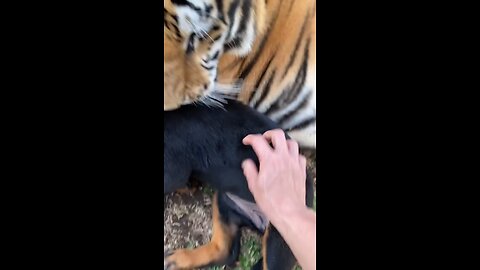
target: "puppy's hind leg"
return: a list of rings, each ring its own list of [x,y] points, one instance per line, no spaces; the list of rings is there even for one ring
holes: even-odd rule
[[[167,270],[188,269],[197,268],[213,265],[231,264],[238,257],[240,245],[239,225],[233,220],[229,220],[229,214],[230,210],[226,204],[220,199],[218,193],[214,194],[213,206],[213,228],[211,241],[207,244],[194,249],[180,249],[173,252],[167,252],[164,256],[164,269]]]
[[[296,260],[293,254],[288,246],[277,230],[271,225],[269,225],[264,234],[262,244],[262,259],[255,264],[252,270],[291,270],[295,266]]]

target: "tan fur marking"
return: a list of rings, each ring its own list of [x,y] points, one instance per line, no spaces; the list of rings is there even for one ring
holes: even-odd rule
[[[262,239],[262,248],[263,266],[263,270],[268,270],[267,257],[267,247],[269,234],[270,226],[272,225],[269,225],[265,231],[265,232]]]
[[[186,188],[181,188],[176,190],[176,193],[181,194],[192,194],[190,193],[195,192],[196,188],[195,187],[189,188],[191,187],[184,187]]]
[[[167,262],[174,262],[176,266],[172,269],[188,269],[197,268],[216,262],[220,262],[226,259],[229,253],[233,238],[233,232],[228,226],[221,221],[218,206],[218,193],[214,194],[213,207],[213,221],[212,240],[207,244],[191,250],[183,249],[176,250],[173,254],[166,259]]]

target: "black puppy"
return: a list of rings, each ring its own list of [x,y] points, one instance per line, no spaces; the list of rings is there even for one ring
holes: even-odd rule
[[[165,253],[164,268],[169,270],[176,269],[188,269],[216,265],[231,265],[237,260],[240,249],[240,227],[248,226],[263,234],[262,259],[255,265],[253,269],[275,270],[292,269],[295,263],[295,259],[292,253],[276,229],[268,223],[263,215],[256,206],[249,190],[241,166],[242,161],[248,158],[253,160],[258,164],[258,160],[252,148],[242,145],[242,139],[249,134],[260,134],[272,129],[277,129],[278,125],[263,115],[244,105],[231,101],[222,108],[210,108],[203,105],[190,105],[184,106],[177,110],[164,113],[164,189],[167,194],[185,186],[190,178],[194,178],[211,186],[217,190],[213,202],[213,235],[210,243],[195,249],[189,250],[183,249]],[[313,203],[313,184],[307,172],[307,204],[310,208]]]

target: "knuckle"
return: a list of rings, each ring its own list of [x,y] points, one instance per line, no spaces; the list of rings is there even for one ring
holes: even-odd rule
[[[281,137],[279,136],[284,136],[284,134],[282,130],[280,129],[275,129],[273,132],[276,136]]]
[[[289,141],[290,143],[293,147],[298,148],[298,143],[296,141],[290,140]]]

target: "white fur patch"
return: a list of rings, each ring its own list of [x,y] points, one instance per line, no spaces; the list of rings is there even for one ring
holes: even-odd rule
[[[178,26],[181,32],[186,36],[187,36],[193,33],[203,34],[202,31],[209,32],[213,25],[213,19],[211,18],[201,17],[199,13],[191,9],[190,7],[183,6],[181,7],[177,7],[176,11],[178,16],[179,24]]]

